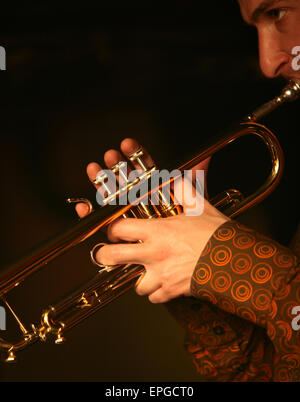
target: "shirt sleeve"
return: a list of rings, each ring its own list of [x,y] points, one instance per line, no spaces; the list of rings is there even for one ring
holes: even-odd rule
[[[272,367],[272,379],[276,381],[291,381],[300,380],[300,311],[300,270],[299,257],[291,250],[245,226],[235,221],[228,221],[218,228],[208,242],[199,259],[194,271],[191,282],[191,291],[193,297],[211,304],[220,309],[232,315],[243,319],[265,330],[268,337],[274,347],[274,354]]]
[[[180,324],[185,332],[184,346],[190,357],[199,376],[200,381],[223,381],[271,382],[273,377],[272,368],[275,353],[273,345],[267,336],[265,330],[246,320],[225,311],[208,302],[190,297],[181,297],[170,301],[166,305],[168,310]]]

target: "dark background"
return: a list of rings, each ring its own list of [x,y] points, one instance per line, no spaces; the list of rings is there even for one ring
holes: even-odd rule
[[[1,205],[2,217],[1,266],[5,265],[24,251],[77,220],[73,207],[66,206],[65,199],[70,196],[86,196],[94,200],[95,194],[85,175],[85,165],[94,160],[101,162],[105,151],[118,146],[122,138],[130,136],[136,138],[148,148],[160,167],[177,167],[177,161],[184,162],[207,140],[221,129],[277,94],[283,83],[280,79],[273,81],[263,78],[258,67],[256,33],[242,22],[236,2],[224,1],[208,5],[199,1],[185,0],[171,2],[121,2],[86,2],[76,3],[39,1],[1,6],[0,44],[7,50],[7,70],[0,72],[1,134]],[[2,381],[160,381],[200,380],[183,348],[183,331],[163,306],[151,304],[131,291],[68,334],[68,342],[63,345],[38,344],[21,353],[17,365],[0,366]],[[270,128],[275,130],[286,155],[285,175],[280,185],[267,201],[238,219],[287,245],[298,222],[296,176],[299,103],[283,108],[267,120]],[[104,237],[100,235],[67,255],[36,276],[27,290],[23,289],[9,300],[27,317],[40,311],[40,298],[50,303],[64,292],[65,286],[73,286],[94,273],[88,257],[91,246]],[[260,169],[266,165],[257,161],[263,153],[247,143],[244,149],[221,157],[219,164],[211,167],[209,191],[213,192],[227,184],[239,184],[245,189],[263,176]]]

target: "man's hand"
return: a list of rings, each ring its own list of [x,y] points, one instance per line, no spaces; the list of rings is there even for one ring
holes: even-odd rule
[[[106,265],[128,264],[132,263],[143,265],[147,272],[135,288],[138,295],[147,295],[152,303],[163,303],[180,296],[190,296],[190,284],[194,269],[202,251],[213,233],[220,226],[228,219],[204,199],[204,206],[203,213],[198,216],[188,216],[184,214],[185,205],[183,199],[183,214],[174,217],[154,219],[142,219],[122,218],[115,221],[108,226],[107,233],[108,238],[113,244],[104,246],[96,253],[96,258],[99,263]],[[121,144],[121,152],[114,150],[107,151],[104,156],[105,165],[110,168],[118,162],[124,159],[141,147],[134,139],[125,139]],[[101,167],[98,163],[92,163],[87,166],[87,173],[92,183]],[[86,205],[80,203],[76,205],[76,210],[79,216],[83,217],[88,213]],[[143,149],[144,153],[143,160],[147,167],[155,164],[147,151]],[[207,160],[196,167],[207,171],[209,161]]]

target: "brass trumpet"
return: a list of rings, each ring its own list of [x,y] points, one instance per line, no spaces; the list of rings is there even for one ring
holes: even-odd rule
[[[117,201],[122,195],[127,193],[135,186],[139,187],[144,180],[149,180],[158,172],[155,166],[148,168],[143,164],[143,154],[140,149],[128,159],[138,162],[141,166],[142,174],[134,180],[126,183],[114,193],[108,193],[104,205],[94,210],[90,202],[84,199],[69,199],[68,203],[83,201],[90,207],[90,213],[71,228],[56,236],[33,250],[11,266],[0,272],[0,298],[12,314],[20,329],[19,339],[14,343],[0,338],[0,350],[6,352],[6,362],[14,361],[16,352],[39,340],[45,341],[54,336],[56,344],[64,342],[64,333],[89,316],[115,299],[134,286],[144,271],[144,266],[134,264],[115,267],[102,267],[96,275],[82,287],[74,291],[61,301],[42,312],[40,323],[31,325],[29,330],[21,320],[8,302],[7,297],[9,291],[20,285],[29,276],[39,270],[49,262],[95,234],[99,229],[104,227],[119,217],[152,218],[162,218],[179,214],[182,210],[174,201],[171,194],[171,201],[165,203],[162,187],[167,183],[162,183],[155,191],[159,200],[158,205],[150,201],[151,191],[140,195],[139,204],[133,203],[121,206],[118,202],[110,203],[111,199]],[[259,107],[239,123],[235,128],[224,133],[205,146],[198,155],[177,169],[179,175],[187,170],[191,170],[201,162],[239,138],[248,135],[254,135],[260,138],[266,147],[270,156],[272,167],[266,181],[252,194],[245,196],[238,190],[229,189],[209,201],[228,216],[233,217],[262,201],[273,191],[281,178],[283,165],[283,153],[277,139],[271,131],[257,121],[274,110],[283,103],[296,100],[300,95],[300,85],[291,81],[283,90],[279,96]],[[122,165],[118,164],[111,170],[115,173],[119,173]],[[105,186],[105,175],[97,179]],[[176,181],[176,176],[171,179]]]

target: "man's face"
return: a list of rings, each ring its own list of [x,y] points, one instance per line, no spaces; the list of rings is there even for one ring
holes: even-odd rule
[[[240,7],[243,18],[247,23],[256,26],[258,33],[260,66],[264,75],[270,78],[276,77],[280,75],[287,79],[292,79],[300,82],[300,69],[296,68],[300,63],[295,60],[300,51],[300,0],[239,0]]]

